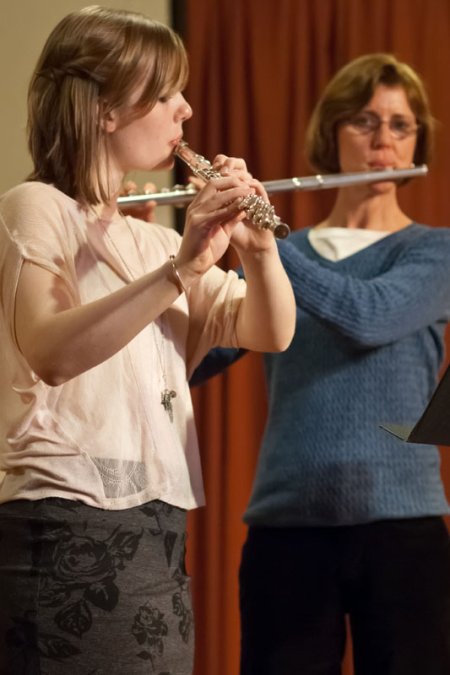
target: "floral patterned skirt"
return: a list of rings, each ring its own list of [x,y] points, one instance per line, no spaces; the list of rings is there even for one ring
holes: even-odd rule
[[[52,498],[32,502],[21,500],[0,505],[0,675],[188,675],[192,674],[194,635],[189,581],[184,566],[186,512],[157,500],[129,510],[105,511],[74,501]]]

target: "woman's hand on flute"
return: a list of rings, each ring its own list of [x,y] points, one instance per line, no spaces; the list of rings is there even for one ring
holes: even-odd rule
[[[255,227],[248,219],[243,219],[240,224],[234,228],[231,239],[231,243],[237,252],[241,251],[256,252],[270,248],[274,245],[272,232]],[[243,180],[254,189],[254,193],[260,197],[267,203],[269,203],[268,195],[264,187],[260,182],[253,178],[252,174],[248,170],[245,161],[239,158],[231,158],[224,155],[217,155],[214,159],[212,165],[214,170],[218,171],[223,175],[232,175],[237,176]]]
[[[231,175],[209,180],[195,197],[187,209],[184,233],[179,252],[176,258],[176,264],[181,273],[183,279],[187,278],[188,285],[204,273],[221,258],[229,246],[231,235],[236,227],[245,217],[245,213],[240,207],[241,202],[244,197],[254,194],[254,188],[250,187],[247,182],[235,175]]]
[[[249,186],[254,188],[256,194],[262,198],[267,203],[269,203],[267,193],[262,183],[254,179],[252,175],[248,170],[245,161],[239,158],[230,157],[220,154],[214,158],[211,168],[225,176],[230,175],[236,176],[247,182]],[[263,232],[252,224],[247,218],[242,221],[247,228],[242,226],[236,227],[231,239],[231,243],[236,250],[248,248],[257,251],[272,245],[272,238],[267,232]],[[189,178],[189,182],[199,190],[206,185],[205,181],[198,177],[194,176]]]

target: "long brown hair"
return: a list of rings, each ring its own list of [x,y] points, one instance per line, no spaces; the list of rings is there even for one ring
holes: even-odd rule
[[[181,39],[167,26],[138,13],[92,6],[71,13],[61,20],[48,37],[30,82],[28,96],[28,143],[34,166],[33,171],[28,179],[51,183],[70,196],[85,204],[94,204],[109,199],[107,186],[103,185],[100,178],[100,158],[107,158],[102,121],[108,112],[126,103],[139,86],[143,92],[131,112],[135,118],[152,109],[159,97],[184,89],[188,74],[187,58]]]
[[[377,86],[381,84],[394,87],[399,86],[403,88],[419,127],[414,157],[414,163],[421,164],[429,162],[432,152],[434,125],[424,84],[418,74],[408,65],[399,61],[392,54],[374,53],[356,58],[339,70],[326,87],[313,112],[306,135],[306,153],[311,166],[324,173],[336,173],[340,171],[337,137],[338,126],[348,120],[361,110],[371,99]]]

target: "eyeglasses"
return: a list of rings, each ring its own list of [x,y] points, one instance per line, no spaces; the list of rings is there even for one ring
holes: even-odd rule
[[[420,126],[415,120],[405,118],[399,115],[395,115],[388,120],[383,120],[376,114],[369,112],[363,112],[356,115],[345,123],[353,129],[356,133],[365,135],[378,132],[383,124],[387,124],[391,136],[396,139],[400,140],[417,133]]]

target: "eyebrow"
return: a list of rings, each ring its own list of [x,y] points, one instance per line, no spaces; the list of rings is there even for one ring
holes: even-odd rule
[[[399,112],[395,112],[390,115],[392,117],[401,117],[406,119],[412,117],[410,118],[415,119],[415,117],[413,113],[412,114]],[[381,116],[376,112],[370,109],[361,109],[360,114],[364,113],[366,114],[370,114],[374,116],[379,117],[381,120]]]

